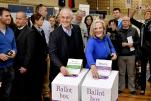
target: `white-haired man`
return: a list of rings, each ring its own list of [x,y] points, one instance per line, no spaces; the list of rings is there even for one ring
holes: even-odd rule
[[[67,62],[69,57],[70,58],[81,59],[85,59],[83,43],[81,34],[80,27],[77,25],[75,25],[71,24],[72,18],[73,18],[73,14],[71,10],[68,8],[63,8],[60,12],[60,26],[54,31],[50,34],[49,45],[49,53],[51,58],[51,62],[50,63],[51,67],[52,67],[50,71],[51,71],[50,76],[51,74],[52,79],[60,72],[64,75],[68,75],[68,72],[66,68]]]
[[[73,18],[72,23],[80,26],[81,30],[82,39],[83,39],[84,46],[85,48],[89,37],[86,25],[83,21],[82,23],[82,20],[85,15],[84,11],[80,10],[79,9],[76,13],[75,17]]]

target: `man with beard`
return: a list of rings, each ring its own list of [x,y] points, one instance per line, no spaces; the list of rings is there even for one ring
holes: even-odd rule
[[[9,101],[10,97],[10,93],[12,86],[12,82],[14,79],[14,74],[13,65],[14,61],[13,61],[16,54],[16,45],[15,40],[14,33],[11,28],[8,27],[8,26],[10,23],[11,22],[10,11],[6,8],[1,7],[0,10],[0,87],[1,85],[0,90],[0,101]]]

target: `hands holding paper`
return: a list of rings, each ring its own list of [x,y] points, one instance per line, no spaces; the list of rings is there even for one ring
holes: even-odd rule
[[[133,43],[128,43],[128,47],[130,48],[133,47]]]
[[[129,48],[133,47],[133,43],[131,43],[123,42],[122,45],[124,47],[128,46]]]
[[[95,65],[91,65],[91,72],[94,79],[99,79],[99,75],[97,71],[97,69]]]
[[[69,74],[66,67],[65,66],[61,66],[60,71],[64,76]]]

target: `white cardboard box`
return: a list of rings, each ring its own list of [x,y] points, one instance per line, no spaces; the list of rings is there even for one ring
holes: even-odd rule
[[[86,74],[87,74],[88,70],[89,69],[82,69],[80,73],[77,77],[68,77],[64,76],[60,73],[58,74],[54,80],[53,80],[51,84],[52,88],[52,101],[81,101],[81,85]]]
[[[83,80],[82,89],[82,101],[117,101],[118,97],[118,71],[111,71],[111,73],[108,79],[99,79],[97,80],[92,78],[92,75],[90,70],[89,72],[86,76],[84,82]]]

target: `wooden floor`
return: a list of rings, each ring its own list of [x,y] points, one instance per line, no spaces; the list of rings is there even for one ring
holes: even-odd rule
[[[151,88],[149,83],[147,83],[147,85],[146,94],[143,96],[139,94],[140,90],[137,90],[137,95],[135,96],[133,96],[129,94],[129,90],[125,89],[123,93],[119,95],[118,101],[151,101]]]

